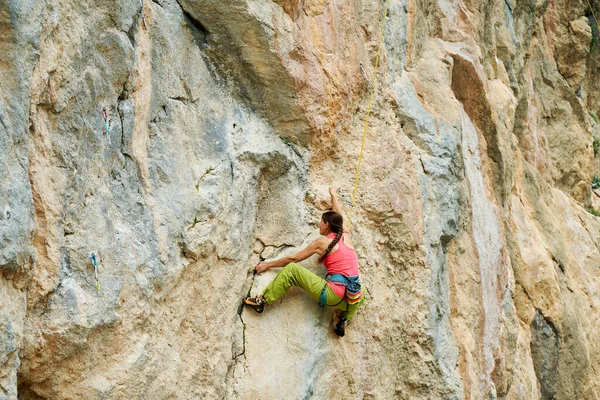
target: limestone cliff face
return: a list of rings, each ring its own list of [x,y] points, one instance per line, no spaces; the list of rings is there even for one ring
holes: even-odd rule
[[[600,175],[600,154],[594,154],[593,139],[600,140],[600,39],[592,11],[600,17],[598,2],[553,0],[457,1],[391,0],[385,14],[383,1],[339,0],[161,0],[147,1],[0,0],[0,314],[0,399],[223,399],[283,398],[348,399],[600,399],[600,217],[600,190],[592,191],[593,176]],[[248,292],[258,293],[277,273],[251,274],[257,261],[293,253],[318,237],[318,220],[327,206],[327,184],[331,178],[351,194],[370,93],[369,81],[376,84],[352,225],[367,299],[342,340],[333,335],[331,310],[322,311],[307,295],[295,289],[261,315],[246,310],[237,315],[240,298]],[[100,291],[96,287],[90,253],[98,254]],[[379,70],[374,67],[380,32],[384,35]],[[106,134],[101,109],[106,107],[110,121]],[[313,258],[303,264],[323,274]]]

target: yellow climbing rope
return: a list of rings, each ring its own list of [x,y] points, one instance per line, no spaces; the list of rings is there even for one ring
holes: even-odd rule
[[[383,35],[385,27],[385,23],[389,0],[386,0],[382,16],[381,27],[379,35],[379,40],[375,65],[375,70],[368,103],[368,107],[364,125],[361,147],[356,171],[355,180],[351,202],[352,206],[350,210],[348,227],[350,228],[352,221],[352,215],[355,203],[359,180],[360,171],[363,158],[363,154],[368,124],[371,108],[373,95],[376,88],[378,67],[379,67],[379,62],[381,46],[383,39]]]

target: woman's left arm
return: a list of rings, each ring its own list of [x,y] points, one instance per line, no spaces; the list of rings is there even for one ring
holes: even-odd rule
[[[321,238],[314,241],[302,250],[292,255],[280,258],[272,261],[266,262],[260,262],[255,268],[257,273],[261,273],[271,268],[283,267],[290,263],[302,261],[308,258],[316,253],[320,255],[324,250],[322,238]]]

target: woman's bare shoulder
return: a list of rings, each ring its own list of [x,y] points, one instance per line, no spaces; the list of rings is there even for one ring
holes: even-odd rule
[[[315,243],[320,249],[321,247],[323,251],[328,246],[332,239],[325,236],[322,236],[314,241],[313,243]]]

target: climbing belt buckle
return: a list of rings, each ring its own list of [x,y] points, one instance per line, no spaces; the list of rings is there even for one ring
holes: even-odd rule
[[[100,289],[100,285],[97,273],[98,269],[98,262],[95,253],[92,253],[90,257],[89,257],[92,262],[92,264],[94,268],[95,281],[96,285],[96,290],[99,291]]]
[[[353,203],[343,194],[340,188],[339,187],[337,192],[338,194],[342,199],[343,201],[347,203],[350,207],[354,207]]]

